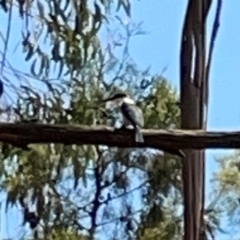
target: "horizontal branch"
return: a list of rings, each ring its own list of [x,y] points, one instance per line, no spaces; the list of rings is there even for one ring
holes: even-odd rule
[[[240,132],[207,132],[198,130],[192,131],[188,130],[174,130],[170,131],[150,129],[143,129],[142,132],[144,136],[144,143],[140,144],[136,144],[134,140],[135,138],[134,130],[116,129],[105,126],[89,126],[75,125],[77,126],[61,125],[41,124],[35,123],[0,123],[0,142],[10,143],[16,146],[24,148],[29,144],[36,143],[51,143],[74,144],[79,144],[77,145],[86,144],[116,146],[123,148],[139,147],[140,148],[147,147],[165,150],[166,149],[195,149],[218,148],[240,148]]]

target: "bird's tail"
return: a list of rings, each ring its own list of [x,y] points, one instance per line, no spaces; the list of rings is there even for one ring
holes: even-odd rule
[[[144,141],[143,135],[142,135],[140,127],[136,127],[135,130],[135,141],[141,143],[145,142]]]

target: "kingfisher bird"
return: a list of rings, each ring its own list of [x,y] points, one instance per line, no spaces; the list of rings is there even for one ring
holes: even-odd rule
[[[135,141],[139,143],[143,143],[145,141],[141,132],[141,128],[143,128],[144,124],[144,119],[142,111],[135,103],[135,101],[129,97],[126,93],[118,93],[118,92],[103,100],[101,101],[104,102],[114,102],[118,107],[123,117],[123,127],[125,128],[130,125],[134,126],[135,132]],[[177,149],[173,147],[162,147],[161,149],[162,151],[170,153],[170,154],[177,155],[181,157],[185,157],[184,153],[181,149]]]
[[[126,93],[116,93],[111,96],[103,100],[103,102],[106,102],[111,101],[115,103],[116,103],[123,117],[123,127],[127,128],[129,126],[133,126],[135,130],[135,141],[139,143],[145,142],[143,136],[141,132],[141,128],[143,128],[144,124],[144,119],[142,111],[135,103],[135,101],[129,97]]]

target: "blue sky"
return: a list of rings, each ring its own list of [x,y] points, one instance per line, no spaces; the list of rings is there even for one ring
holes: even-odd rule
[[[240,16],[239,12],[240,6],[240,2],[235,0],[224,1],[222,10],[220,27],[213,57],[210,79],[210,98],[208,126],[208,130],[238,130],[240,125],[240,82],[239,78],[240,74]],[[164,68],[167,67],[164,76],[178,88],[179,84],[179,55],[181,31],[187,0],[177,1],[171,0],[163,0],[139,1],[135,0],[132,4],[132,17],[135,22],[144,21],[143,27],[145,31],[150,31],[148,35],[133,38],[130,44],[130,52],[138,64],[143,68],[145,68],[150,65],[153,73],[161,73]],[[18,42],[20,36],[16,38],[14,35],[17,31],[20,35],[21,23],[15,13],[13,17],[8,57],[13,66],[27,72],[29,69],[29,65],[23,61],[20,52],[14,54],[13,50]],[[231,151],[221,150],[212,150],[207,152],[206,170],[207,174],[207,190],[209,190],[209,180],[213,172],[217,170],[217,166],[214,161],[214,157],[229,153]],[[1,223],[1,231],[12,236],[11,231],[17,232],[20,229],[19,222],[15,229],[9,228],[4,224]],[[1,12],[0,18],[2,29],[6,30],[7,17]],[[215,4],[214,4],[209,18],[208,25],[212,23],[213,14],[215,11]],[[5,219],[11,227],[12,220],[17,213],[12,212],[10,219]],[[1,221],[5,216],[5,211],[2,207],[1,212]],[[219,239],[225,239],[225,236],[219,236]],[[2,49],[2,43],[0,43],[1,51]]]

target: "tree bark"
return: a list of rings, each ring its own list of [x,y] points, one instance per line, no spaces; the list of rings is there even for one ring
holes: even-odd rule
[[[0,141],[5,143],[20,144],[30,144],[45,143],[47,144],[52,143],[73,144],[84,145],[82,144],[91,145],[100,145],[115,146],[125,148],[131,148],[135,147],[142,148],[147,148],[145,147],[160,149],[163,147],[171,149],[195,149],[218,148],[225,148],[229,149],[236,148],[240,148],[240,132],[207,132],[203,130],[181,130],[177,129],[169,131],[165,130],[147,129],[141,129],[144,137],[144,143],[135,143],[135,134],[134,130],[126,130],[128,129],[120,130],[105,126],[94,126],[94,127],[83,125],[77,125],[73,126],[65,125],[40,124],[24,123],[0,123]]]
[[[177,129],[169,131],[165,130],[147,129],[142,129],[144,139],[144,143],[135,143],[135,134],[134,130],[121,129],[121,130],[105,126],[93,126],[77,125],[73,126],[65,125],[40,124],[22,123],[0,123],[0,142],[21,144],[50,143],[75,144],[82,145],[84,144],[89,145],[106,145],[111,147],[134,148],[132,147],[147,148],[145,147],[160,149],[163,147],[171,149],[195,149],[218,148],[225,148],[229,149],[236,148],[240,148],[240,132],[207,132],[203,130],[183,130]]]
[[[180,73],[181,95],[181,125],[182,129],[206,129],[207,119],[206,115],[208,104],[208,99],[206,98],[208,91],[208,82],[205,77],[205,53],[206,49],[205,42],[205,26],[207,14],[204,6],[208,6],[210,9],[210,5],[205,5],[204,0],[189,0],[186,13],[182,36],[182,41],[180,57]],[[190,150],[186,150],[186,155],[183,159],[183,168],[182,172],[184,193],[184,240],[200,240],[201,233],[203,228],[204,191],[205,167],[205,156],[204,151]]]

